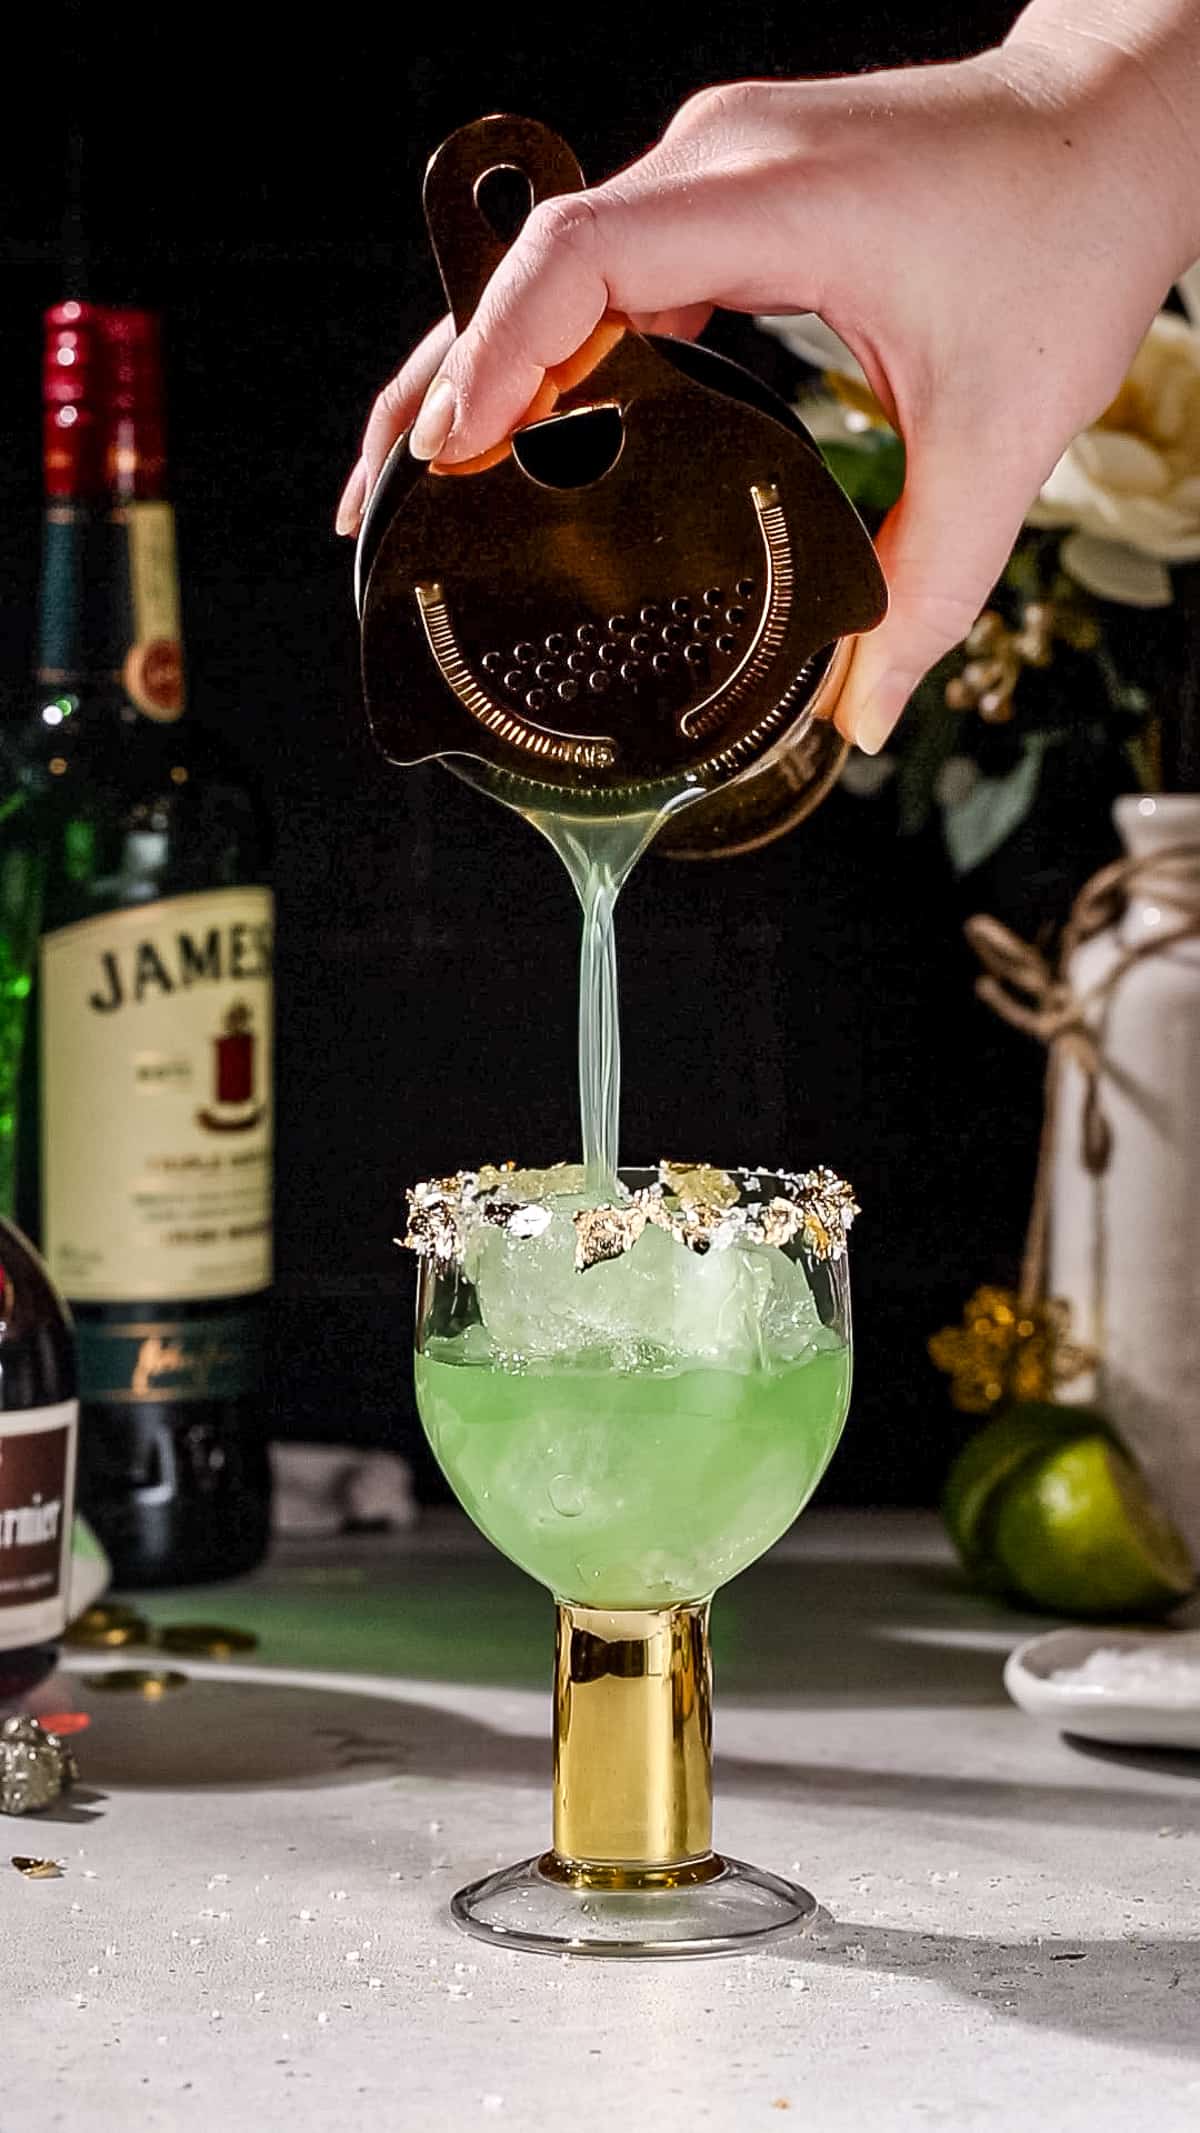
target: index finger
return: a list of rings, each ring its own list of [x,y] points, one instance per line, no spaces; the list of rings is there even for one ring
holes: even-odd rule
[[[488,285],[473,316],[438,372],[453,394],[453,424],[436,449],[439,462],[455,463],[490,449],[519,424],[547,375],[580,351],[607,312],[629,317],[702,316],[714,301],[754,310],[774,289],[774,242],[750,186],[681,167],[662,150],[628,173],[592,191],[561,196],[536,207]]]
[[[454,341],[454,322],[447,314],[424,338],[376,398],[364,433],[362,456],[366,471],[366,496],[370,495],[394,442],[411,424],[429,385]]]

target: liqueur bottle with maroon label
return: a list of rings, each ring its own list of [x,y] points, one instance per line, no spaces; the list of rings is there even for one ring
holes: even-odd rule
[[[19,1699],[53,1668],[56,1642],[66,1624],[77,1445],[78,1407],[70,1319],[38,1256],[12,1224],[0,1218],[0,1706]]]
[[[240,771],[211,738],[185,721],[173,514],[166,498],[158,321],[151,315],[68,302],[46,315],[46,506],[37,708],[20,750],[24,808],[5,833],[36,850],[42,902],[17,1125],[19,1208],[76,1320],[81,1406],[80,1497],[110,1556],[118,1584],[154,1584],[227,1576],[252,1566],[266,1548],[269,1496],[262,1414],[263,1301],[271,1276],[272,1074],[272,904],[261,815]]]

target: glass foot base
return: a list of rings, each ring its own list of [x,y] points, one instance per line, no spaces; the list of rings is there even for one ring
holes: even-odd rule
[[[451,1901],[452,1918],[466,1933],[495,1944],[549,1954],[617,1958],[686,1958],[747,1952],[776,1937],[805,1930],[817,1913],[817,1901],[808,1891],[740,1861],[714,1856],[676,1874],[665,1873],[642,1885],[603,1887],[581,1886],[551,1853],[506,1868],[460,1890]]]

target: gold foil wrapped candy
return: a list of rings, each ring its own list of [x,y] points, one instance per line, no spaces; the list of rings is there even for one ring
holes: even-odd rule
[[[149,1701],[159,1701],[170,1692],[188,1685],[191,1679],[189,1675],[177,1669],[115,1668],[85,1678],[85,1685],[91,1690],[104,1693],[137,1694]]]
[[[156,1634],[156,1643],[167,1652],[216,1660],[223,1660],[253,1651],[258,1645],[258,1637],[250,1631],[218,1624],[188,1622],[164,1625]]]
[[[19,1713],[0,1722],[0,1813],[19,1815],[37,1811],[51,1805],[79,1775],[74,1757],[58,1736],[44,1730],[36,1718]]]
[[[147,1620],[132,1609],[117,1603],[105,1603],[92,1606],[76,1617],[65,1632],[64,1641],[72,1647],[91,1649],[113,1649],[148,1641],[150,1633]]]

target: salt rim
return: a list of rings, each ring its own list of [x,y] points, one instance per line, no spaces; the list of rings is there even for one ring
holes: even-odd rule
[[[696,1253],[725,1248],[737,1241],[782,1247],[799,1237],[803,1249],[816,1261],[837,1260],[845,1253],[848,1230],[860,1210],[849,1185],[825,1165],[804,1173],[774,1172],[764,1167],[728,1171],[662,1161],[656,1183],[638,1189],[621,1203],[605,1202],[574,1212],[577,1271],[619,1256],[635,1243],[648,1223],[662,1229]],[[518,1169],[511,1162],[428,1181],[407,1191],[408,1225],[404,1236],[393,1241],[443,1266],[461,1263],[471,1238],[485,1222],[521,1240],[541,1236],[554,1216],[548,1198],[580,1195],[586,1188],[583,1167],[563,1163],[542,1170]],[[770,1198],[761,1197],[764,1177],[772,1188]]]

